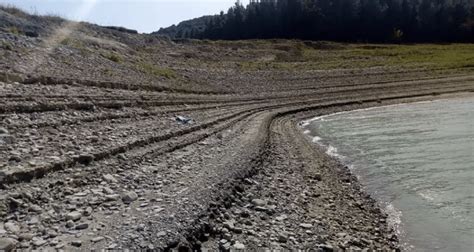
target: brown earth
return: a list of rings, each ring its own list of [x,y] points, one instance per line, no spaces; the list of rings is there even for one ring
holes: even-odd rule
[[[173,41],[148,35],[130,34],[86,24],[57,24],[74,30],[65,36],[57,34],[55,27],[37,38],[0,31],[0,40],[13,46],[0,50],[0,161],[0,248],[85,250],[106,248],[113,249],[254,250],[259,248],[333,250],[399,250],[398,240],[379,205],[367,194],[347,168],[312,144],[301,134],[298,123],[306,118],[339,111],[436,98],[440,95],[474,91],[474,76],[471,69],[440,69],[403,66],[357,67],[346,69],[308,70],[270,68],[243,70],[242,63],[271,60],[291,46],[301,46],[297,41],[257,41],[239,42]],[[188,123],[177,121],[179,116],[193,120]]]

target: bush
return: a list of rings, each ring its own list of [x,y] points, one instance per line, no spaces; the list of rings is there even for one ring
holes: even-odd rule
[[[12,51],[13,49],[13,45],[11,43],[3,41],[1,45],[2,45],[1,47],[6,50]]]
[[[119,55],[115,53],[108,53],[110,54],[106,54],[104,57],[114,62],[119,63],[123,61],[122,57]]]

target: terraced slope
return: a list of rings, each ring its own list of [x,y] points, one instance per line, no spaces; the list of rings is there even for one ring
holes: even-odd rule
[[[361,65],[355,61],[353,67],[317,69],[312,61],[263,61],[268,55],[291,54],[287,46],[299,48],[302,42],[277,41],[223,42],[216,43],[193,41],[173,42],[143,35],[121,34],[114,37],[101,28],[84,24],[63,43],[53,48],[43,43],[47,38],[32,39],[25,36],[0,33],[2,40],[19,47],[1,50],[0,116],[0,249],[44,249],[89,250],[93,248],[181,250],[200,249],[217,250],[271,248],[331,250],[352,249],[371,249],[394,250],[399,248],[397,237],[377,203],[365,193],[346,167],[326,155],[301,134],[298,123],[305,118],[345,110],[435,98],[441,95],[474,92],[474,76],[471,66],[425,65],[427,64],[374,66]],[[32,70],[26,58],[33,57],[46,48],[53,50]],[[121,60],[107,59],[108,52],[120,55]],[[108,48],[116,42],[123,46],[114,50]],[[193,120],[188,123],[178,121],[180,116]],[[328,54],[327,49],[306,49]],[[285,70],[271,64],[287,64]],[[97,46],[91,45],[92,36]]]

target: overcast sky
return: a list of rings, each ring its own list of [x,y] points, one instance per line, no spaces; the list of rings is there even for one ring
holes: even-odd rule
[[[166,27],[184,20],[211,14],[218,14],[221,10],[225,11],[235,3],[235,0],[0,0],[0,4],[11,4],[33,13],[42,14],[52,14],[59,15],[66,18],[81,21],[86,21],[103,25],[107,25],[122,26],[142,32],[150,32],[158,30],[161,27]],[[240,2],[246,3],[248,0]]]

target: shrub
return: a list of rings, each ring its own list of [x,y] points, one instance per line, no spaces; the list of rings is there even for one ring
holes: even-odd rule
[[[13,49],[13,45],[11,43],[4,41],[3,41],[1,45],[2,45],[1,47],[6,50],[12,51]]]
[[[122,57],[119,55],[115,53],[109,53],[105,55],[104,56],[104,57],[114,62],[119,63],[123,61]]]

